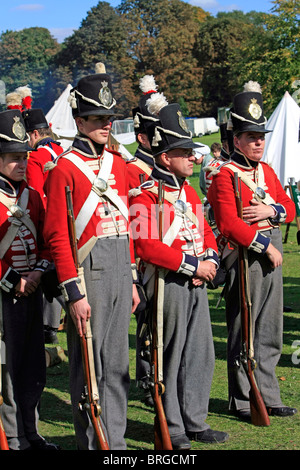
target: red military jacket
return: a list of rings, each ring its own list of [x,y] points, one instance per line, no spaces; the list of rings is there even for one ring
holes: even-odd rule
[[[52,257],[56,267],[59,282],[67,288],[69,300],[75,300],[81,297],[75,281],[77,274],[74,264],[69,235],[65,189],[67,185],[72,193],[74,216],[77,222],[87,206],[89,211],[91,206],[87,202],[88,198],[93,195],[92,184],[85,174],[70,160],[79,160],[86,163],[96,177],[103,164],[104,151],[99,157],[91,140],[77,136],[73,144],[73,148],[58,159],[54,167],[49,173],[45,186],[45,190],[47,197],[47,209],[44,232],[45,238],[49,244]],[[129,226],[128,222],[120,210],[108,201],[98,199],[95,208],[84,221],[82,232],[77,232],[78,244],[78,250],[84,247],[94,237],[107,237],[119,235],[129,236]],[[126,164],[121,155],[117,152],[105,149],[112,158],[112,165],[107,182],[115,194],[119,196],[128,211],[128,190],[129,192]],[[135,263],[133,244],[131,239],[130,244],[132,263]]]
[[[194,274],[198,265],[198,258],[202,256],[218,264],[217,247],[214,235],[203,215],[202,204],[195,190],[185,180],[181,185],[176,177],[170,173],[166,179],[166,171],[162,173],[155,165],[151,178],[138,189],[130,192],[130,209],[132,232],[137,256],[144,262],[190,276]],[[186,205],[197,219],[197,226],[193,218],[189,219],[187,212],[184,218],[179,213],[178,222],[179,230],[175,230],[175,239],[170,232],[175,216],[174,206],[168,199],[170,195],[176,199],[183,197],[183,190],[185,194],[184,198]],[[157,212],[158,200],[157,191],[158,181],[160,177],[165,178],[165,190],[163,224],[163,241],[159,241]]]
[[[216,172],[220,166],[221,166],[226,162],[228,161],[229,157],[229,155],[225,153],[225,150],[221,155],[221,156],[217,158],[213,158],[206,166],[203,170],[205,171],[205,177],[206,195],[212,182],[213,177]]]
[[[16,286],[20,279],[21,275],[20,273],[36,269],[43,271],[48,267],[50,259],[50,252],[44,241],[43,234],[43,229],[45,212],[42,201],[38,192],[28,186],[26,182],[22,181],[17,195],[15,188],[4,177],[0,177],[0,184],[1,200],[0,205],[0,245],[1,249],[6,247],[0,262],[0,272],[1,286],[4,290],[9,291]],[[14,205],[10,210],[6,204],[22,205],[24,200],[28,201],[23,207],[26,215],[26,219],[21,219],[15,215],[13,217],[14,209]],[[9,236],[10,242],[5,242],[8,230],[12,226],[19,228],[12,240]],[[26,225],[27,216],[30,219],[33,225]]]
[[[126,161],[127,165],[129,180],[129,189],[135,188],[139,186],[148,179],[152,171],[153,167],[153,158],[151,154],[146,150],[139,146],[136,151],[135,156],[133,159]]]
[[[45,164],[49,162],[54,160],[57,156],[63,153],[63,148],[51,139],[45,138],[38,142],[36,150],[32,151],[29,155],[26,172],[26,179],[29,185],[38,191],[43,201],[45,208],[46,206],[46,197],[44,193],[44,184],[48,175],[48,171],[44,171]]]
[[[264,236],[263,232],[269,230],[280,223],[287,222],[291,222],[295,216],[295,206],[293,202],[287,195],[282,187],[280,182],[273,169],[265,163],[261,162],[255,166],[250,166],[242,154],[235,152],[231,156],[231,161],[223,165],[218,173],[214,175],[212,183],[208,192],[207,197],[213,209],[216,222],[220,233],[231,242],[237,245],[241,245],[260,253],[264,253],[269,245],[270,241],[269,237]],[[242,220],[238,217],[237,206],[235,197],[234,176],[234,172],[230,167],[230,165],[241,171],[254,182],[259,184],[264,190],[273,200],[270,204],[275,210],[274,218],[254,223],[250,225]],[[249,207],[254,194],[253,192],[242,180],[241,187],[241,194],[243,207]],[[262,184],[262,174],[264,182]]]

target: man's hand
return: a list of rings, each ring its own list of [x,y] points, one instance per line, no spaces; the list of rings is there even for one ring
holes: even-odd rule
[[[262,203],[257,201],[256,199],[252,199],[250,202],[250,206],[248,207],[243,208],[243,220],[246,222],[253,223],[270,218],[275,216],[275,211],[273,207]]]
[[[35,289],[36,291],[36,289],[40,283],[41,278],[42,274],[42,272],[37,270],[38,271],[30,271],[26,277],[27,277],[27,286],[28,286],[30,282],[30,284],[36,286]],[[26,290],[27,292],[27,289]]]
[[[28,296],[29,295],[35,292],[40,282],[41,277],[42,273],[41,271],[28,271],[30,272],[26,272],[22,273],[22,276],[19,282],[15,288],[15,293],[16,297]]]
[[[88,302],[87,302],[86,298],[83,298],[73,302],[70,302],[69,309],[70,314],[73,321],[76,327],[77,333],[78,331],[79,336],[83,336],[86,332],[86,321],[90,318],[91,314],[91,308]]]
[[[196,272],[194,278],[193,276],[192,282],[194,286],[198,286],[202,285],[205,281],[212,281],[216,275],[217,268],[215,263],[212,262],[208,260],[204,261],[200,261]]]
[[[281,266],[283,261],[282,255],[278,249],[276,248],[270,243],[266,251],[266,255],[267,255],[271,263],[271,266],[274,268]]]
[[[135,284],[133,284],[132,293],[132,307],[131,314],[132,312],[133,314],[137,307],[140,302],[140,297],[139,299],[138,291]]]

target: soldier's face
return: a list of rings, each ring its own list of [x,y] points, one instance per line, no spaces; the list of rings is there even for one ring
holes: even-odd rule
[[[27,152],[19,152],[13,153],[2,154],[0,158],[0,173],[14,181],[21,181],[24,179],[27,165]]]
[[[169,170],[169,171],[173,173],[180,178],[185,177],[190,177],[193,173],[193,165],[196,159],[194,151],[191,149],[183,149],[177,148],[179,149],[174,149],[169,151],[161,156],[164,160],[164,164]]]
[[[260,161],[263,155],[265,144],[265,134],[260,132],[244,132],[238,136],[234,136],[234,144],[236,148],[248,158],[253,161]]]
[[[80,133],[89,138],[96,143],[102,145],[106,144],[108,139],[111,125],[111,116],[98,116],[88,116],[87,120],[80,117],[76,118],[78,129]]]

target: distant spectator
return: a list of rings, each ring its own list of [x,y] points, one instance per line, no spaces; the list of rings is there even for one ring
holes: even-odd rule
[[[217,142],[216,142],[211,145],[211,152],[214,156],[216,158],[220,157],[221,153],[221,148],[222,150],[221,144]]]

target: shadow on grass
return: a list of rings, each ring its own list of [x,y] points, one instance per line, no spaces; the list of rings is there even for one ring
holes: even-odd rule
[[[127,428],[125,436],[126,440],[131,440],[135,442],[135,446],[137,449],[143,447],[144,444],[149,444],[151,445],[154,441],[154,425],[150,423],[147,423],[133,419],[128,418],[127,423]]]
[[[44,391],[41,401],[40,412],[40,423],[39,427],[43,436],[47,441],[52,442],[60,446],[62,450],[76,450],[76,446],[74,432],[72,416],[71,405],[69,401],[58,397],[56,394],[48,391]]]

